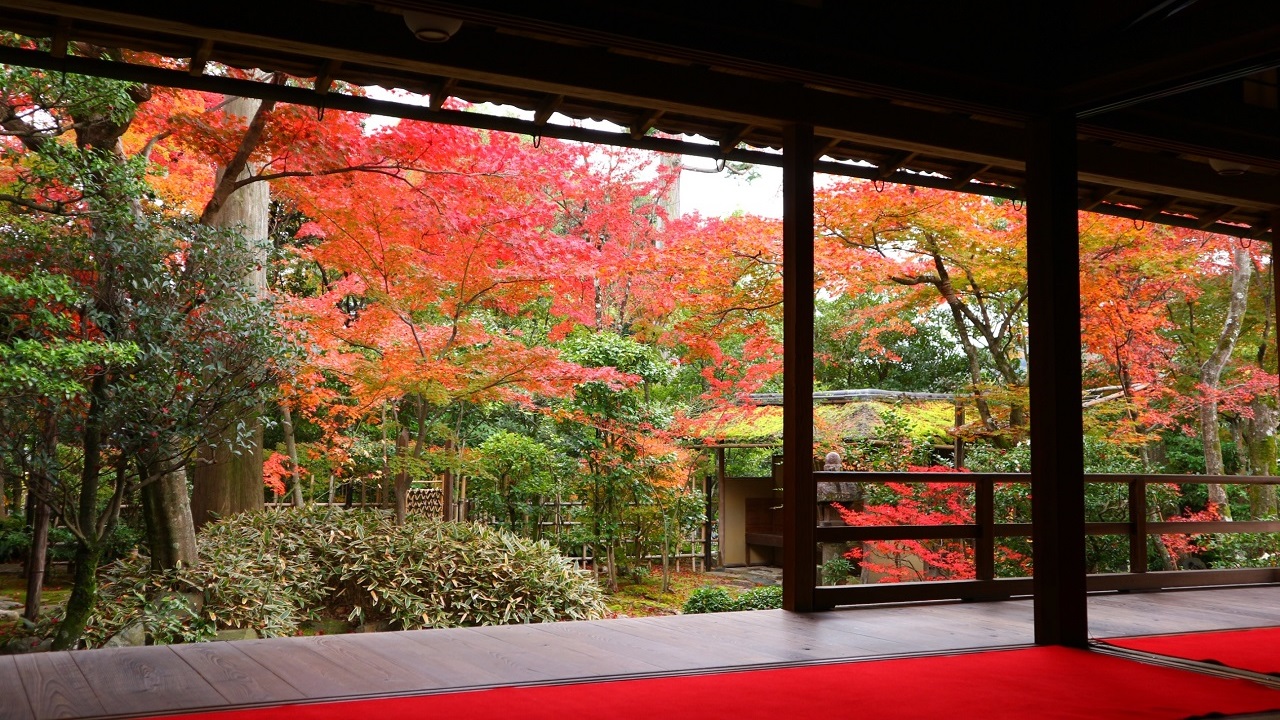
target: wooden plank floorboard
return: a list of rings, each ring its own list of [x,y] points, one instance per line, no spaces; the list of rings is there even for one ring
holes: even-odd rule
[[[537,650],[504,642],[501,638],[495,638],[471,628],[458,628],[440,631],[449,635],[447,640],[451,653],[491,673],[507,679],[508,683],[542,682],[566,676],[573,676],[586,672],[587,661],[575,661],[571,656],[558,661]]]
[[[498,685],[511,682],[510,678],[493,665],[487,654],[475,652],[472,645],[465,643],[466,632],[460,629],[426,629],[394,633],[398,652],[403,652],[410,662],[420,662],[442,683],[441,687],[464,687]],[[383,634],[374,634],[369,637],[376,642]]]
[[[664,672],[683,670],[699,670],[725,666],[724,663],[711,656],[703,646],[691,647],[681,644],[673,644],[667,639],[656,639],[645,633],[644,626],[638,626],[618,620],[607,624],[583,622],[542,624],[535,626],[539,632],[543,632],[558,638],[571,638],[578,642],[605,647],[619,654],[640,658]],[[634,628],[636,632],[628,632]]]
[[[71,653],[75,663],[86,678],[92,678],[93,690],[104,707],[118,713],[145,713],[209,707],[224,704],[224,698],[205,679],[177,656],[169,646],[104,649]]]
[[[0,657],[0,697],[17,694],[29,703],[0,703],[0,718],[19,720],[96,717],[313,699],[334,699],[502,685],[617,677],[935,652],[955,652],[1032,643],[1032,603],[1018,600],[994,603],[957,603],[845,608],[823,613],[790,613],[778,610],[499,627],[450,629],[214,643]],[[1090,631],[1094,638],[1280,625],[1280,586],[1153,593],[1105,594],[1089,596]]]
[[[838,648],[841,655],[874,655],[897,654],[922,650],[961,649],[1012,644],[1020,638],[998,636],[993,638],[990,633],[964,623],[958,623],[954,620],[928,618],[924,621],[906,622],[911,619],[900,614],[863,613],[859,610],[842,611],[838,610],[829,613],[791,614],[778,611],[755,611],[767,613],[779,613],[777,617],[769,615],[759,617],[758,622],[771,624],[779,631],[799,637],[810,638]]]
[[[236,643],[191,643],[171,646],[173,652],[209,682],[228,704],[250,704],[280,702],[302,699],[302,694],[275,674],[271,669],[260,664],[239,650]]]
[[[507,646],[503,653],[522,663],[539,665],[549,675],[549,679],[564,679],[590,677],[602,674],[612,675],[621,673],[610,671],[615,667],[619,668],[632,662],[619,654],[608,658],[609,653],[577,643],[558,644],[555,637],[521,626],[494,626],[469,628],[474,634],[484,637],[498,647]],[[646,664],[636,672],[654,672],[657,667]]]
[[[0,720],[34,720],[35,716],[32,710],[23,684],[18,672],[17,664],[11,656],[0,656]]]
[[[1272,626],[1280,625],[1280,588],[1270,587],[1242,588],[1097,595],[1090,598],[1090,634],[1094,637],[1113,637]]]
[[[887,648],[878,647],[873,638],[857,637],[851,635],[837,636],[830,633],[800,631],[803,626],[790,624],[785,611],[746,611],[735,613],[721,613],[708,616],[706,621],[721,628],[744,643],[750,643],[754,648],[777,653],[787,660],[813,660],[890,652]]]
[[[92,717],[108,713],[95,692],[95,687],[106,680],[94,675],[92,685],[71,656],[76,653],[65,651],[61,652],[38,653],[12,658],[18,666],[18,672],[24,686],[32,713],[39,719]]]
[[[323,699],[355,695],[402,692],[430,685],[430,678],[423,673],[397,665],[383,656],[351,642],[343,642],[343,636],[318,637],[241,641],[236,642],[236,648],[259,664],[269,668],[305,697],[311,699]]]
[[[619,651],[614,645],[608,642],[586,642],[566,632],[555,632],[546,628],[576,625],[571,622],[559,623],[543,623],[504,627],[501,636],[504,640],[510,638],[522,643],[530,643],[545,648],[546,652],[568,651],[580,654],[601,668],[606,668],[613,674],[649,674],[663,671],[663,666],[650,662],[644,655]]]
[[[837,610],[827,613],[816,613],[806,616],[789,616],[784,613],[780,618],[766,618],[785,632],[816,632],[833,639],[845,634],[851,637],[850,645],[881,654],[890,654],[999,646],[1030,642],[1030,632],[1013,632],[1000,623],[995,630],[989,619],[953,611],[937,615],[925,613],[915,617],[896,608],[892,612],[868,608],[865,614],[862,609]],[[809,617],[810,630],[801,630],[795,626]]]
[[[860,656],[880,656],[898,653],[902,651],[900,643],[895,640],[887,640],[862,631],[862,627],[807,621],[802,618],[793,619],[782,619],[778,630],[798,640],[802,640],[822,650],[823,654],[831,658],[840,658]]]
[[[718,666],[731,666],[753,664],[768,664],[806,659],[808,655],[803,650],[802,641],[797,638],[787,639],[774,634],[772,628],[764,631],[746,622],[716,618],[721,613],[663,618],[641,618],[634,620],[637,631],[661,633],[677,645],[681,644],[681,637],[688,637],[692,647],[700,647],[717,660]]]
[[[722,640],[711,627],[698,623],[679,623],[680,615],[667,618],[638,618],[604,621],[608,623],[619,623],[616,627],[608,624],[608,632],[614,632],[675,648],[683,648],[693,656],[696,652],[697,657],[690,657],[688,661],[690,669],[701,668],[727,667],[745,664],[765,664],[779,662],[778,656],[763,652],[752,646]]]

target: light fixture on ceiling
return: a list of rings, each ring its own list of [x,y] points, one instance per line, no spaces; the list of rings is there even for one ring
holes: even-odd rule
[[[449,40],[462,26],[462,19],[455,18],[429,13],[414,11],[404,11],[405,24],[420,41],[437,43]]]
[[[1208,162],[1210,166],[1215,172],[1221,176],[1234,176],[1241,175],[1250,169],[1250,165],[1242,163],[1214,158],[1210,158]]]

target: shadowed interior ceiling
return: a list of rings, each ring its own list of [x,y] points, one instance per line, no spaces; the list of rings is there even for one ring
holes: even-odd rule
[[[278,0],[269,3],[227,0],[215,3],[0,0],[0,29],[39,40],[39,47],[20,46],[20,37],[0,48],[0,62],[405,117],[776,165],[784,126],[802,122],[816,129],[818,171],[1019,199],[1023,195],[1026,119],[1051,113],[1074,114],[1078,123],[1079,207],[1095,212],[1269,240],[1273,212],[1280,208],[1280,145],[1276,66],[1280,66],[1280,4],[1227,0],[1095,0],[1071,3],[871,3],[828,0],[732,0],[630,3],[572,0],[539,3],[487,0],[469,2]],[[462,23],[445,42],[423,42],[410,31],[405,12],[440,15]],[[516,106],[532,113],[529,121],[446,109],[448,97]],[[431,97],[428,106],[379,101],[351,94],[351,85],[399,88]],[[92,47],[161,54],[180,61],[168,69],[130,62],[130,53],[97,54]],[[223,66],[286,74],[288,83],[231,79]],[[620,133],[551,123],[556,112],[575,120],[604,119],[624,128]],[[683,141],[692,134],[713,142]]]

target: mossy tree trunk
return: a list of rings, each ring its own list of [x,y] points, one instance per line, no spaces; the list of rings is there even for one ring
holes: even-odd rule
[[[194,469],[191,508],[196,529],[215,519],[249,511],[260,511],[264,506],[261,407],[245,407],[240,412],[245,427],[237,428],[235,423],[217,437],[209,438]],[[245,282],[247,286],[264,294],[266,290],[266,265],[270,242],[268,232],[270,205],[269,186],[264,182],[251,182],[237,187],[255,174],[247,158],[260,143],[268,114],[274,104],[247,98],[234,98],[226,106],[227,113],[246,120],[246,130],[237,153],[228,166],[219,169],[214,192],[201,217],[202,224],[238,229],[248,241],[258,244],[257,264],[246,269]]]
[[[198,563],[195,529],[190,506],[185,471],[162,465],[154,468],[140,470],[143,484],[141,491],[142,508],[151,552],[151,567],[153,571],[193,566]]]

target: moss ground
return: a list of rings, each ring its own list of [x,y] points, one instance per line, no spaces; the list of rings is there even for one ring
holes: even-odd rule
[[[20,606],[15,609],[20,613],[26,601],[26,580],[21,573],[21,565],[0,564],[0,598],[16,603]],[[63,566],[59,565],[49,570],[41,595],[42,606],[46,607],[65,604],[70,594],[71,579],[65,572]],[[16,620],[0,617],[0,644],[10,635],[18,624]]]
[[[671,573],[670,592],[662,592],[661,568],[654,568],[646,575],[637,580],[620,585],[618,593],[605,598],[610,611],[616,617],[647,617],[679,614],[681,607],[695,589],[708,585],[719,585],[742,588],[742,582],[739,578],[716,572],[709,573],[685,571]]]

